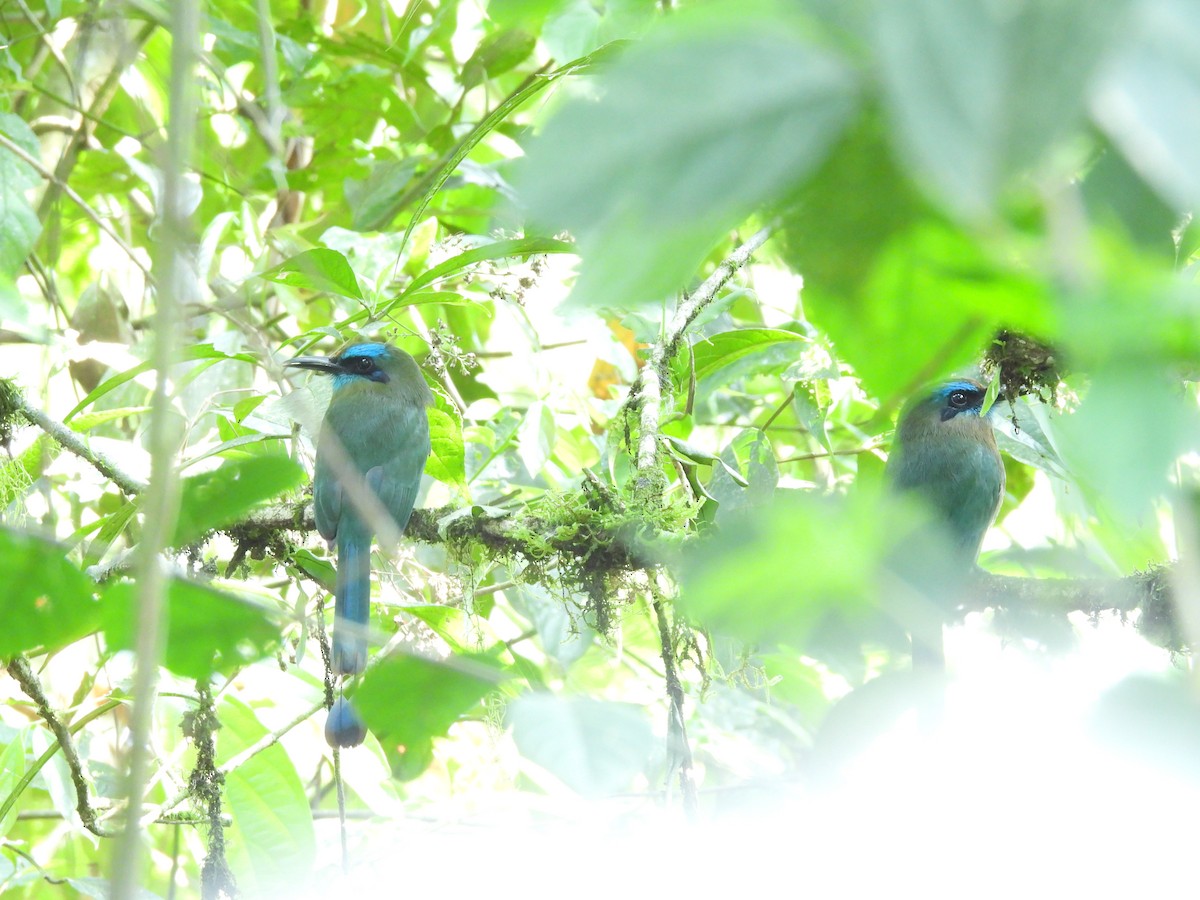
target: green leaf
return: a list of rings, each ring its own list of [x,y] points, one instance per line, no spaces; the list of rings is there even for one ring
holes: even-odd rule
[[[1195,210],[1200,204],[1200,116],[1190,113],[1181,116],[1180,111],[1200,109],[1200,17],[1194,0],[1151,0],[1136,5],[1135,17],[1121,51],[1098,84],[1092,105],[1095,118],[1123,151],[1131,164],[1174,208]],[[1098,19],[1105,14],[1098,11],[1091,14]]]
[[[218,469],[185,479],[182,484],[180,507],[171,546],[182,546],[197,540],[205,533],[236,521],[260,503],[298,486],[304,481],[305,472],[299,464],[285,456],[271,455],[228,460]]]
[[[1151,516],[1152,501],[1168,492],[1171,467],[1178,455],[1200,444],[1200,420],[1193,401],[1186,398],[1158,371],[1148,365],[1111,364],[1093,373],[1092,383],[1074,415],[1060,417],[1057,430],[1065,461],[1105,505],[1131,522]]]
[[[246,397],[234,404],[232,409],[235,420],[240,423],[268,398],[266,394],[259,394]]]
[[[15,278],[20,272],[24,262],[41,233],[41,225],[36,212],[26,198],[25,192],[41,184],[41,180],[34,169],[7,149],[0,148],[0,275],[7,279]],[[22,118],[13,113],[0,113],[0,132],[36,159],[40,156],[41,150],[38,138]]]
[[[653,732],[645,708],[629,703],[606,702],[586,697],[564,697],[538,692],[523,695],[508,706],[507,719],[513,730],[513,738],[522,755],[549,771],[577,792],[590,796],[602,796],[629,789],[646,768],[655,747]]]
[[[231,862],[240,890],[258,896],[278,896],[290,889],[308,887],[316,852],[316,838],[311,808],[303,783],[283,745],[277,743],[252,757],[225,776],[224,799],[234,824],[226,833]],[[225,696],[217,709],[221,727],[217,734],[217,764],[222,765],[267,735],[268,731],[251,708],[234,698]]]
[[[464,65],[460,77],[460,82],[467,90],[477,86],[487,79],[492,78],[509,71],[528,57],[536,46],[537,36],[520,29],[507,29],[485,37]]]
[[[834,622],[843,623],[842,632],[863,636],[889,624],[893,631],[907,597],[902,580],[888,573],[888,554],[898,547],[910,566],[923,567],[939,585],[953,581],[939,561],[945,557],[937,541],[913,539],[924,520],[918,511],[888,495],[861,490],[844,497],[817,496],[812,492],[778,491],[772,503],[751,506],[721,520],[720,528],[684,551],[680,606],[691,619],[751,644],[791,643],[822,659],[822,631]]]
[[[530,147],[517,184],[536,222],[549,232],[567,227],[577,238],[583,267],[570,299],[574,305],[631,307],[672,295],[692,279],[717,241],[751,212],[802,179],[820,163],[854,111],[856,86],[852,72],[841,60],[817,48],[789,17],[700,10],[662,23],[656,32],[606,68],[595,85],[599,100],[581,99],[565,104]]]
[[[466,491],[465,466],[465,452],[461,417],[456,407],[435,390],[435,406],[428,408],[430,431],[431,451],[424,471],[436,480],[462,491]]]
[[[1083,123],[1089,82],[1123,20],[1128,0],[1061,0],[1051,3],[1028,0],[999,5],[989,0],[892,0],[874,5],[874,44],[882,78],[883,95],[896,128],[900,148],[916,167],[917,181],[933,186],[942,201],[953,210],[972,217],[989,213],[1010,176],[1042,160],[1048,149]]]
[[[194,679],[207,679],[216,671],[227,674],[249,663],[270,655],[280,642],[281,624],[273,611],[246,599],[179,578],[168,580],[165,616],[167,640],[163,664],[175,674]],[[107,645],[111,651],[135,648],[138,626],[136,584],[125,582],[110,587],[104,594],[104,627]]]
[[[502,677],[502,670],[495,660],[484,656],[461,654],[443,662],[402,654],[392,656],[365,674],[353,697],[353,704],[367,725],[385,747],[400,777],[416,777],[431,761],[433,739],[444,735],[460,716],[477,705]]]
[[[25,731],[18,731],[0,754],[0,798],[7,798],[18,788],[25,776],[26,768]],[[0,821],[0,839],[5,838],[16,819],[17,807],[15,803],[8,807],[7,812]]]
[[[366,232],[385,229],[400,212],[421,159],[416,156],[405,159],[377,161],[365,180],[346,179],[345,196],[352,213],[351,226],[355,231]]]
[[[331,592],[335,589],[336,579],[336,570],[333,564],[327,559],[317,557],[306,549],[298,549],[290,555],[290,559],[305,576],[314,580],[326,590]]]
[[[65,558],[63,549],[56,544],[19,532],[0,529],[0,571],[5,572],[5,587],[0,593],[0,619],[4,624],[0,631],[0,657],[7,657],[39,648],[48,651],[59,649],[96,630],[101,625],[102,605],[95,599],[92,581]]]
[[[325,248],[316,248],[304,252],[259,275],[263,279],[297,288],[305,289],[318,293],[330,293],[357,300],[363,299],[356,276],[345,256],[338,251]]]
[[[693,347],[695,377],[697,381],[714,374],[733,363],[759,351],[781,344],[806,342],[808,338],[792,332],[775,329],[743,329],[719,333],[708,339],[696,343]]]
[[[102,410],[75,417],[70,424],[72,430],[81,433],[85,433],[100,425],[130,417],[141,415],[149,411],[150,407],[143,406],[125,407]]]
[[[852,365],[869,393],[889,400],[921,383],[978,361],[982,347],[1000,325],[1041,334],[1048,328],[1053,295],[1047,285],[1009,262],[993,258],[994,251],[947,225],[930,221],[892,239],[879,255],[858,296],[832,296],[818,289],[806,293],[805,311],[832,339],[839,357]]]
[[[64,418],[64,422],[68,423],[80,412],[93,404],[116,388],[132,380],[141,374],[153,369],[153,362],[147,361],[107,379],[99,385],[77,404]],[[249,354],[230,354],[217,350],[209,343],[184,347],[179,353],[179,361],[211,360],[215,361],[234,360],[255,364],[259,361]]]
[[[720,467],[725,469],[732,480],[742,487],[748,486],[748,482],[737,470],[732,468],[719,456],[696,447],[679,438],[667,436],[666,440],[674,452],[680,456],[694,463]]]

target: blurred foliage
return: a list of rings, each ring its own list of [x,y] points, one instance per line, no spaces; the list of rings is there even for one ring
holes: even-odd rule
[[[188,266],[198,282],[171,388],[183,479],[154,734],[156,776],[147,802],[175,815],[194,807],[182,785],[197,752],[179,725],[213,687],[225,809],[228,862],[242,891],[264,893],[336,878],[338,843],[313,815],[337,807],[318,708],[332,694],[322,652],[332,557],[305,525],[300,505],[328,385],[284,378],[282,361],[363,335],[391,339],[418,357],[435,391],[432,452],[411,542],[374,558],[373,647],[391,653],[349,689],[372,731],[364,747],[340,755],[348,808],[392,817],[437,808],[452,793],[485,809],[489,793],[623,800],[661,794],[683,765],[707,798],[766,773],[826,774],[911,704],[897,562],[936,568],[936,548],[913,551],[911,512],[882,507],[877,493],[894,410],[920,384],[985,363],[1004,377],[994,417],[1006,426],[1010,492],[981,564],[1003,574],[1116,576],[1177,556],[1194,560],[1197,422],[1200,141],[1199,0],[893,0],[877,3],[606,0],[342,1],[313,5],[211,0],[204,14],[199,117]],[[113,842],[88,835],[76,811],[78,784],[108,824],[127,762],[129,653],[137,627],[127,571],[144,531],[137,497],[24,421],[12,389],[136,481],[148,478],[149,341],[156,293],[148,268],[159,230],[171,39],[161,2],[66,1],[0,7],[0,386],[0,565],[1,655],[29,654],[54,712],[72,732],[82,768],[40,760],[57,737],[40,724],[38,702],[9,681],[0,719],[0,891],[38,898],[55,877],[92,896]],[[157,824],[143,883],[157,897],[197,891],[211,835],[193,824]],[[1086,623],[1046,616],[999,618],[992,637],[1036,654],[1059,652]],[[763,225],[773,239],[686,324],[674,319],[707,274]],[[1135,683],[1098,714],[1105,733],[1117,733],[1166,688]],[[1172,683],[1170,708],[1189,718],[1183,744],[1194,744],[1194,698]],[[1194,643],[1187,615],[1167,631]]]

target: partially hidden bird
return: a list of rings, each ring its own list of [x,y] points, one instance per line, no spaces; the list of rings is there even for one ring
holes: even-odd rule
[[[305,356],[290,359],[285,365],[333,376],[331,399],[318,438],[313,490],[315,519],[318,532],[338,549],[331,665],[336,674],[352,675],[361,672],[366,665],[370,593],[370,556],[373,537],[378,533],[382,514],[390,518],[397,532],[404,530],[410,518],[431,446],[427,408],[434,402],[432,393],[413,357],[386,342],[352,343],[331,357]],[[357,746],[365,737],[366,729],[348,700],[339,696],[327,718],[325,736],[331,746]]]
[[[900,415],[886,471],[891,487],[898,492],[913,494],[923,503],[939,528],[938,540],[939,563],[956,578],[965,578],[975,567],[985,533],[993,523],[1001,505],[1005,487],[1005,471],[988,414],[983,413],[986,387],[971,379],[956,379],[925,390],[907,403]],[[944,668],[942,614],[937,615],[935,621],[912,631],[913,668]],[[933,600],[934,608],[945,600]]]

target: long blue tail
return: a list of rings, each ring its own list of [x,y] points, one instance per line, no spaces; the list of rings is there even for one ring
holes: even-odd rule
[[[370,537],[362,538],[355,535],[339,534],[338,547],[335,616],[332,644],[332,669],[339,674],[356,674],[362,671],[366,663],[370,592]]]

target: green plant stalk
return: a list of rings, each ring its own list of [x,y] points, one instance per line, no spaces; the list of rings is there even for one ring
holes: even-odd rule
[[[160,240],[155,253],[155,272],[161,272],[156,300],[153,360],[157,378],[152,400],[149,430],[152,475],[144,497],[145,525],[137,556],[138,630],[134,679],[130,761],[125,792],[127,800],[124,827],[112,860],[111,893],[112,900],[131,900],[140,893],[143,854],[141,828],[143,799],[151,763],[150,740],[159,662],[163,654],[166,576],[160,555],[173,530],[178,511],[179,481],[175,458],[179,438],[171,409],[169,370],[178,357],[180,306],[192,297],[190,268],[185,258],[188,245],[188,214],[185,197],[185,178],[193,144],[197,114],[195,67],[199,51],[200,11],[198,0],[179,0],[171,6],[172,44],[169,95],[170,120],[163,169],[163,196]]]

